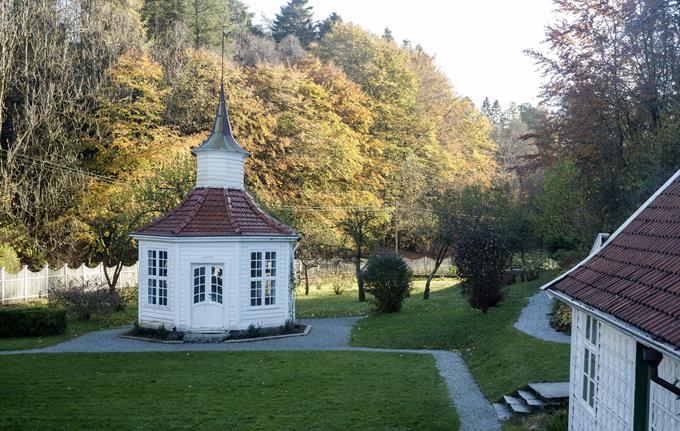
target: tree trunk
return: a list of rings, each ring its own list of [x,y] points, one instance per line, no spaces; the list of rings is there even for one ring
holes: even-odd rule
[[[308,296],[309,294],[309,286],[308,267],[303,263],[303,269],[305,281],[305,296]]]
[[[366,300],[364,285],[361,268],[361,259],[356,257],[355,262],[355,269],[357,281],[359,296],[359,302],[365,302]]]
[[[118,262],[114,267],[114,271],[111,277],[108,273],[107,266],[105,263],[102,264],[105,278],[110,291],[115,291],[116,287],[123,266],[122,262]]]
[[[435,258],[435,263],[433,269],[427,278],[423,295],[423,299],[425,300],[429,299],[430,295],[430,286],[431,282],[439,268],[448,250],[449,246],[450,245],[446,244],[441,246]]]

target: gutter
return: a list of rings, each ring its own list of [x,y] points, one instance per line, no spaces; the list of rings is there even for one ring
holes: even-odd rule
[[[576,300],[561,292],[553,290],[547,290],[548,294],[572,306],[595,316],[600,320],[604,321],[621,330],[629,335],[641,343],[660,351],[676,360],[680,361],[680,352],[670,344],[654,340],[648,333],[634,326],[588,305],[580,301]]]

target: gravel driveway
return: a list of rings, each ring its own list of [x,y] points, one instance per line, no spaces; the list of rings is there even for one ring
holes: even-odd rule
[[[484,397],[464,362],[458,353],[449,351],[429,350],[409,350],[354,347],[349,346],[349,339],[352,326],[360,318],[350,317],[348,318],[302,319],[297,322],[313,325],[311,331],[305,336],[238,343],[207,343],[165,344],[122,338],[118,336],[130,328],[123,328],[92,332],[54,346],[30,350],[0,352],[1,355],[37,353],[88,352],[142,352],[175,351],[248,351],[333,350],[428,354],[434,357],[439,373],[445,381],[453,404],[456,408],[460,419],[460,431],[500,431],[500,423],[491,403]]]
[[[545,292],[541,291],[530,298],[529,302],[522,312],[514,327],[523,332],[536,338],[547,341],[570,344],[570,336],[554,329],[549,322],[552,306],[554,299],[550,298]]]

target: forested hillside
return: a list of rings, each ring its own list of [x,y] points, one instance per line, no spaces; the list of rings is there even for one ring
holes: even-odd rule
[[[189,149],[201,143],[211,129],[220,80],[220,28],[227,28],[224,81],[235,138],[252,154],[246,165],[246,187],[265,208],[292,224],[318,244],[341,248],[344,239],[339,224],[352,211],[371,211],[374,226],[388,226],[399,216],[402,248],[421,249],[428,220],[421,214],[436,190],[466,184],[491,184],[497,170],[490,123],[467,99],[458,97],[432,58],[418,46],[400,45],[387,35],[379,37],[334,15],[319,23],[313,22],[306,1],[292,1],[268,30],[254,26],[247,8],[236,0],[222,1],[69,1],[39,0],[32,2],[3,2],[0,18],[2,53],[0,87],[2,148],[0,242],[16,251],[23,261],[34,266],[60,261],[77,262],[133,260],[136,254],[126,232],[176,205],[192,185],[194,168]],[[391,228],[383,235],[374,235],[376,241],[391,244]]]
[[[126,233],[175,206],[193,185],[194,161],[189,150],[201,143],[211,129],[220,81],[222,28],[226,30],[224,80],[235,138],[252,154],[246,165],[246,186],[263,207],[304,234],[299,257],[350,256],[360,241],[363,251],[398,246],[402,249],[437,255],[449,253],[451,243],[470,222],[488,224],[505,237],[515,254],[537,249],[576,254],[588,248],[595,232],[612,230],[678,168],[680,154],[678,110],[680,87],[680,5],[661,1],[602,2],[563,0],[554,2],[560,14],[547,30],[543,50],[527,51],[544,73],[542,106],[492,103],[493,94],[477,109],[469,99],[459,96],[432,56],[415,43],[395,41],[389,29],[377,36],[335,14],[316,21],[307,0],[285,2],[273,21],[255,26],[252,13],[238,0],[36,0],[29,2],[13,0],[0,4],[0,259],[29,264],[134,261],[137,251]]]

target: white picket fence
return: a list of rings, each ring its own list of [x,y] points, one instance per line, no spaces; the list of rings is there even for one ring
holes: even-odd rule
[[[32,272],[25,266],[18,273],[8,273],[4,268],[0,268],[0,304],[13,303],[29,301],[48,297],[48,289],[53,283],[62,282],[67,283],[73,279],[87,280],[98,279],[105,280],[103,263],[93,268],[83,265],[78,268],[74,269],[64,265],[61,269],[54,270],[46,266],[40,271]],[[137,264],[128,267],[124,266],[119,277],[118,286],[137,285]],[[113,274],[113,268],[107,268],[109,275]]]

